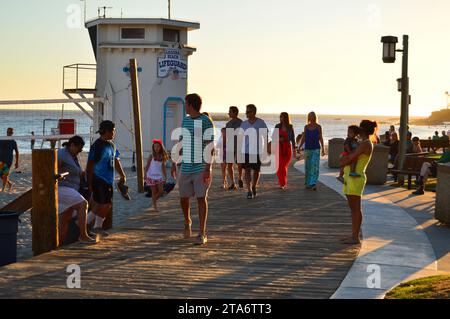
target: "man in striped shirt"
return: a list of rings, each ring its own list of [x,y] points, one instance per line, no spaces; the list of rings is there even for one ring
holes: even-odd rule
[[[202,104],[202,100],[200,96],[196,94],[191,94],[186,96],[186,111],[188,116],[184,118],[182,125],[182,156],[181,173],[179,179],[179,183],[180,201],[185,220],[185,225],[184,234],[186,239],[191,236],[190,198],[195,197],[198,203],[200,229],[196,244],[202,245],[207,243],[206,224],[208,209],[207,197],[212,178],[211,173],[212,156],[214,141],[214,125],[209,117],[200,113]]]

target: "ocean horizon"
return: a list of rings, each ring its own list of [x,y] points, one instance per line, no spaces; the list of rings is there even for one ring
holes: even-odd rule
[[[14,127],[16,140],[22,153],[30,153],[31,149],[30,140],[21,137],[29,136],[33,130],[36,135],[51,135],[51,131],[56,125],[58,119],[63,118],[71,118],[75,119],[77,125],[76,134],[90,134],[92,131],[92,122],[88,116],[82,112],[77,110],[65,110],[63,114],[60,110],[28,110],[6,109],[2,108],[0,111],[0,118],[4,119],[0,122],[0,138],[6,135],[6,129],[9,127]],[[380,129],[379,134],[384,134],[392,124],[398,129],[399,121],[399,117],[392,116],[368,115],[355,115],[323,114],[318,114],[319,122],[323,128],[323,135],[325,143],[334,138],[345,138],[347,133],[347,126],[357,124],[363,119],[376,120],[379,124]],[[450,127],[446,125],[426,126],[410,125],[410,131],[416,136],[422,139],[427,139],[433,135],[435,131],[447,131]],[[228,122],[228,117],[226,113],[211,112],[210,114],[214,121],[216,129],[216,139],[220,134],[219,130]],[[296,136],[301,133],[306,122],[306,114],[290,114]],[[269,113],[259,113],[256,115],[266,121],[268,128],[272,132],[279,120],[279,114]],[[41,140],[36,140],[35,146],[39,148],[43,145]],[[90,141],[87,141],[84,151],[89,150],[90,145]],[[118,123],[118,129],[125,129],[121,123]],[[245,113],[240,113],[242,119],[245,117]],[[44,148],[49,143],[45,141]],[[118,149],[122,146],[118,144]]]

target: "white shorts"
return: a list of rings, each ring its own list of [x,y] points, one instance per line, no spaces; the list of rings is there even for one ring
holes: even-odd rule
[[[66,211],[69,208],[73,206],[81,203],[85,201],[84,197],[77,191],[75,189],[68,187],[63,186],[59,186],[58,189],[58,214],[60,215]],[[73,215],[76,215],[75,211]]]
[[[209,189],[211,185],[211,179],[208,185],[203,182],[203,172],[193,173],[184,173],[182,172],[179,176],[178,180],[180,197],[183,198],[188,198],[192,197],[199,198],[207,198]]]

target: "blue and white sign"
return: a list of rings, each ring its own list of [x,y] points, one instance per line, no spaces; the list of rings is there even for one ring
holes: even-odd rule
[[[166,49],[164,58],[158,58],[157,61],[158,78],[165,78],[170,76],[174,81],[180,78],[187,79],[187,60],[182,59],[179,49]]]

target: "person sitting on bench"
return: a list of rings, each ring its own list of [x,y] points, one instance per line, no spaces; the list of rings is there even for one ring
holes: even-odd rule
[[[413,191],[413,195],[424,195],[424,190],[428,176],[432,175],[433,176],[437,176],[437,166],[438,164],[442,164],[449,163],[450,161],[450,151],[446,151],[441,157],[438,161],[433,161],[432,163],[428,162],[423,162],[418,182],[419,187],[414,193]]]
[[[82,152],[85,142],[80,136],[73,136],[69,141],[63,144],[63,148],[58,151],[58,174],[69,173],[66,177],[58,182],[58,202],[59,224],[59,233],[60,241],[63,242],[68,232],[70,223],[73,217],[77,217],[78,226],[80,231],[79,242],[83,244],[93,244],[97,243],[97,239],[90,236],[87,230],[87,220],[88,202],[79,192],[80,185],[83,174],[78,158],[78,154]]]

